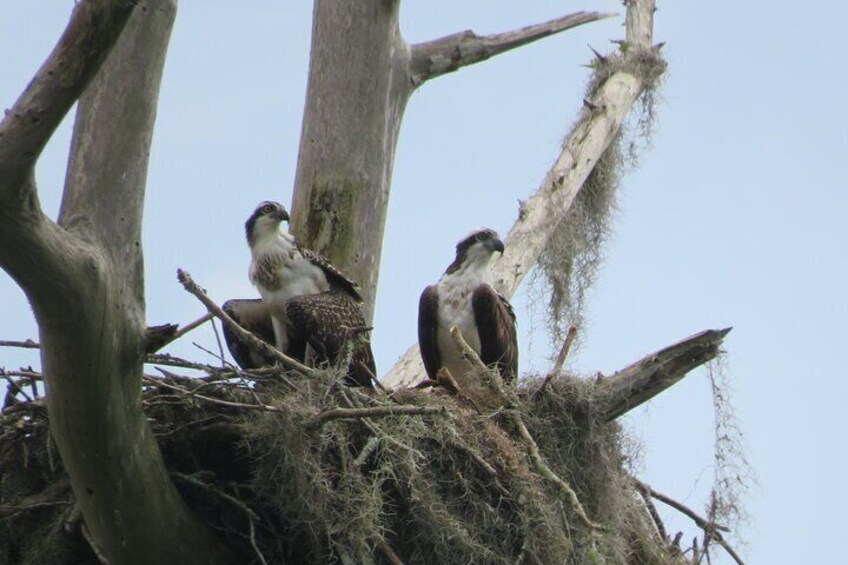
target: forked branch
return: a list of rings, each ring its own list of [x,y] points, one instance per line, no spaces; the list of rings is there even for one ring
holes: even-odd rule
[[[738,565],[744,565],[743,561],[736,551],[730,546],[724,538],[721,532],[728,532],[729,528],[715,523],[702,517],[685,505],[670,497],[656,491],[651,487],[645,483],[634,478],[634,483],[636,487],[643,495],[652,497],[677,510],[692,519],[698,527],[702,529],[706,540],[712,540],[719,544],[731,557]]]

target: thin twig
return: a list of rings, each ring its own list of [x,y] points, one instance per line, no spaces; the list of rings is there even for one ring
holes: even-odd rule
[[[419,451],[397,440],[390,435],[386,433],[382,429],[376,422],[369,421],[368,419],[362,419],[361,422],[373,435],[414,455],[420,459],[424,458],[423,454]],[[356,389],[349,387],[344,387],[340,389],[341,402],[347,407],[354,410],[357,406],[349,396]]]
[[[237,498],[198,479],[190,475],[172,471],[171,476],[186,483],[190,484],[208,493],[218,497],[228,502],[242,511],[246,515],[249,528],[249,539],[252,547],[258,559],[263,565],[267,565],[267,561],[257,545],[255,537],[255,522],[260,520],[259,516],[246,504]]]
[[[660,537],[664,543],[668,541],[667,531],[661,517],[651,499],[650,495],[642,489],[637,489],[644,502],[649,514],[650,515]]]
[[[258,404],[262,404],[262,403],[255,391],[250,385],[248,380],[239,367],[228,362],[223,356],[223,351],[222,349],[220,357],[209,350],[198,344],[193,342],[193,345],[210,355],[217,358],[221,362],[223,367],[227,370],[233,371],[235,375],[239,378],[243,388],[247,390]],[[286,383],[293,387],[293,383],[287,379],[285,379]],[[213,322],[213,329],[215,326]]]
[[[223,344],[221,338],[220,334],[218,330],[217,325],[213,319],[212,327],[216,341],[219,350],[220,358],[223,367],[229,364],[225,361]]]
[[[152,383],[198,399],[212,403],[235,408],[261,410],[273,412],[280,412],[280,408],[264,404],[250,404],[224,400],[198,394],[194,394],[190,391],[169,383],[162,379],[156,379],[145,376],[145,379]]]
[[[501,484],[498,478],[498,474],[496,469],[478,453],[469,446],[458,440],[449,440],[448,445],[467,454],[488,474],[491,479],[491,485],[495,487],[502,496],[509,498],[510,494],[508,490]]]
[[[221,320],[240,340],[256,350],[281,363],[287,367],[308,376],[316,376],[318,372],[288,356],[263,341],[242,327],[226,313],[213,301],[207,295],[193,280],[188,272],[178,269],[178,279],[185,289],[201,301],[213,315]]]
[[[222,372],[220,368],[203,363],[199,363],[179,358],[169,354],[161,354],[155,353],[147,355],[145,362],[147,364],[168,366],[187,369],[194,369],[206,372],[212,375],[220,376],[227,373]]]
[[[28,339],[24,341],[18,341],[0,340],[0,347],[10,347],[32,349],[40,349],[40,344],[30,339]]]
[[[174,341],[185,335],[191,331],[211,320],[213,317],[211,313],[207,312],[206,314],[195,320],[181,327],[178,331],[174,333],[170,342]]]
[[[729,532],[729,528],[707,520],[683,504],[668,496],[658,492],[644,482],[634,478],[634,482],[637,487],[656,499],[672,507],[691,518],[699,528],[706,530],[708,529]]]
[[[566,358],[575,339],[578,329],[576,325],[570,325],[565,339],[561,349],[556,359],[554,366],[545,378],[542,384],[533,395],[534,397],[539,394],[542,393],[552,379],[559,374]]]
[[[309,422],[308,427],[313,428],[320,427],[330,421],[340,419],[357,419],[385,417],[403,415],[416,415],[447,414],[447,409],[440,406],[376,406],[378,407],[358,408],[338,408],[325,411],[318,414]]]

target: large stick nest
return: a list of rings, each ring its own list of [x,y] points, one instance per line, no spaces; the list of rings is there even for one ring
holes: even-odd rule
[[[484,415],[460,397],[443,392],[402,391],[391,398],[341,386],[332,370],[310,379],[266,371],[264,376],[212,373],[198,379],[169,374],[144,380],[143,403],[175,483],[187,502],[243,554],[245,563],[658,563],[673,560],[630,479],[627,443],[620,427],[597,416],[591,383],[560,376],[538,393],[539,379],[525,379],[510,406]],[[97,563],[51,435],[43,397],[7,406],[0,420],[0,561],[26,564]],[[555,483],[535,472],[528,455],[528,444],[515,429],[518,420],[525,423],[548,467],[573,489],[586,512],[602,529],[588,528]],[[429,407],[427,413],[365,418],[326,419],[329,410],[373,408],[384,411],[400,407]]]

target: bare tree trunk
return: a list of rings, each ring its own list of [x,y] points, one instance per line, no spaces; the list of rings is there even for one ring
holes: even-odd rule
[[[582,12],[512,32],[480,37],[470,30],[418,45],[407,45],[400,33],[398,25],[399,0],[316,0],[314,12],[310,70],[293,201],[293,231],[303,244],[327,257],[361,285],[366,303],[368,321],[372,317],[395,150],[404,110],[413,90],[428,80],[555,33],[610,15],[594,12]]]
[[[99,552],[113,563],[228,563],[231,556],[209,529],[189,511],[172,483],[141,406],[142,361],[145,352],[144,287],[140,238],[147,164],[162,68],[177,4],[169,0],[146,0],[138,3],[93,0],[77,3],[69,26],[57,46],[0,127],[0,263],[24,289],[39,323],[42,365],[49,386],[48,407],[52,431],[88,531]],[[82,90],[61,211],[58,224],[41,214],[34,178],[34,167],[40,151]]]

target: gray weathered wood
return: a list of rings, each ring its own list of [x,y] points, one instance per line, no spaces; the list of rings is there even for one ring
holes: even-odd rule
[[[681,380],[691,370],[713,359],[719,354],[722,341],[732,328],[718,330],[705,330],[653,353],[608,377],[600,379],[598,386],[603,392],[603,405],[600,411],[608,422],[613,420],[647,401]]]
[[[165,53],[177,5],[171,0],[143,0],[139,2],[91,0],[77,3],[69,25],[53,52],[0,126],[0,265],[21,285],[32,305],[39,326],[42,368],[49,385],[47,400],[51,429],[92,542],[111,563],[227,563],[234,562],[218,536],[190,512],[171,481],[141,406],[141,384],[145,323],[140,229],[148,156]],[[42,214],[34,182],[34,163],[53,131],[83,90],[74,131],[68,176],[58,224]]]
[[[615,16],[615,13],[587,12],[583,11],[558,18],[542,23],[503,33],[481,36],[469,30],[450,35],[439,39],[411,46],[410,77],[414,85],[419,85],[432,78],[487,59],[491,57],[563,31],[591,22]]]

